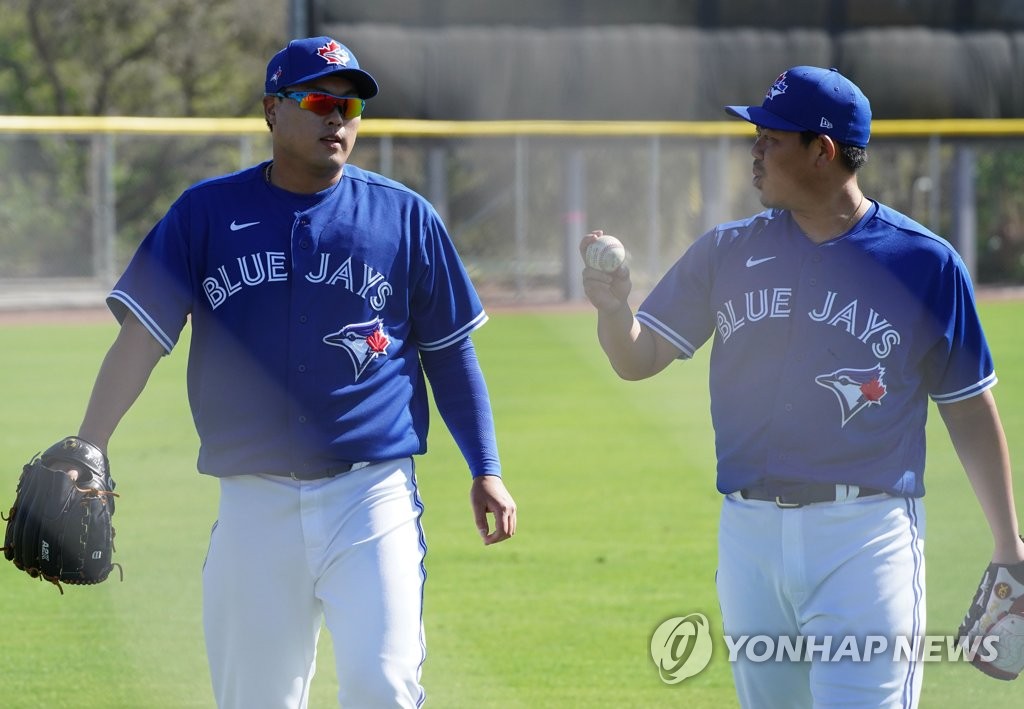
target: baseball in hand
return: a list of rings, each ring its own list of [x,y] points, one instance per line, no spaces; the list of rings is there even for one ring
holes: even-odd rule
[[[616,272],[626,261],[626,250],[624,246],[616,237],[609,235],[602,235],[587,246],[584,259],[587,266],[594,269],[608,273]]]

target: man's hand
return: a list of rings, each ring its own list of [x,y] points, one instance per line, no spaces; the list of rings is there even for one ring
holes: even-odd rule
[[[622,308],[625,304],[631,289],[631,281],[628,266],[623,265],[616,272],[608,273],[585,266],[582,275],[584,293],[593,305],[600,311],[612,311]],[[580,242],[580,253],[585,262],[585,254],[588,246],[604,234],[602,230],[594,230],[586,235]]]
[[[477,528],[486,546],[506,540],[515,533],[517,517],[516,505],[500,477],[491,475],[484,475],[474,479],[470,494],[470,500]],[[488,513],[494,516],[494,532],[489,532]]]

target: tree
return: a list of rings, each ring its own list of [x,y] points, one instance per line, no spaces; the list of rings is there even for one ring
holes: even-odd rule
[[[231,116],[251,115],[259,106],[265,62],[286,40],[285,4],[277,0],[0,0],[0,107],[0,113],[58,115]]]

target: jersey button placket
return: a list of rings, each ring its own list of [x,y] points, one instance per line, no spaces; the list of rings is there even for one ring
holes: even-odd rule
[[[289,387],[296,399],[304,398],[298,393],[307,386],[305,374],[309,372],[309,363],[311,355],[309,337],[297,330],[291,334],[288,352],[293,374],[289,379]],[[310,216],[301,214],[294,223],[292,237],[297,250],[293,251],[293,260],[296,274],[308,273],[312,265],[311,259],[315,258]],[[292,297],[293,304],[302,301],[301,293],[304,282],[300,277],[293,288],[297,288]],[[299,414],[293,419],[300,428],[309,422],[306,414]],[[293,310],[293,321],[303,325],[310,320],[306,314],[296,315]]]
[[[818,285],[818,272],[822,259],[821,253],[815,251],[808,260],[810,265],[805,267],[807,278],[806,282],[808,286],[815,287]]]
[[[806,304],[815,302],[821,255],[815,251],[803,253],[799,272],[795,274],[791,318],[788,323],[789,333],[782,368],[778,373],[778,385],[769,424],[773,443],[769,460],[770,473],[784,475],[789,471],[791,459],[786,447],[793,439],[794,433],[801,425],[793,420],[797,413],[806,409],[800,406],[807,378],[808,357],[804,350],[805,335],[808,325]]]

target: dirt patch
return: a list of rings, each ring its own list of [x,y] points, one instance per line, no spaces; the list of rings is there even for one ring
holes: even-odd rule
[[[37,309],[18,309],[0,310],[0,326],[13,325],[58,324],[89,324],[114,322],[112,314],[106,307],[86,307],[84,308]]]

